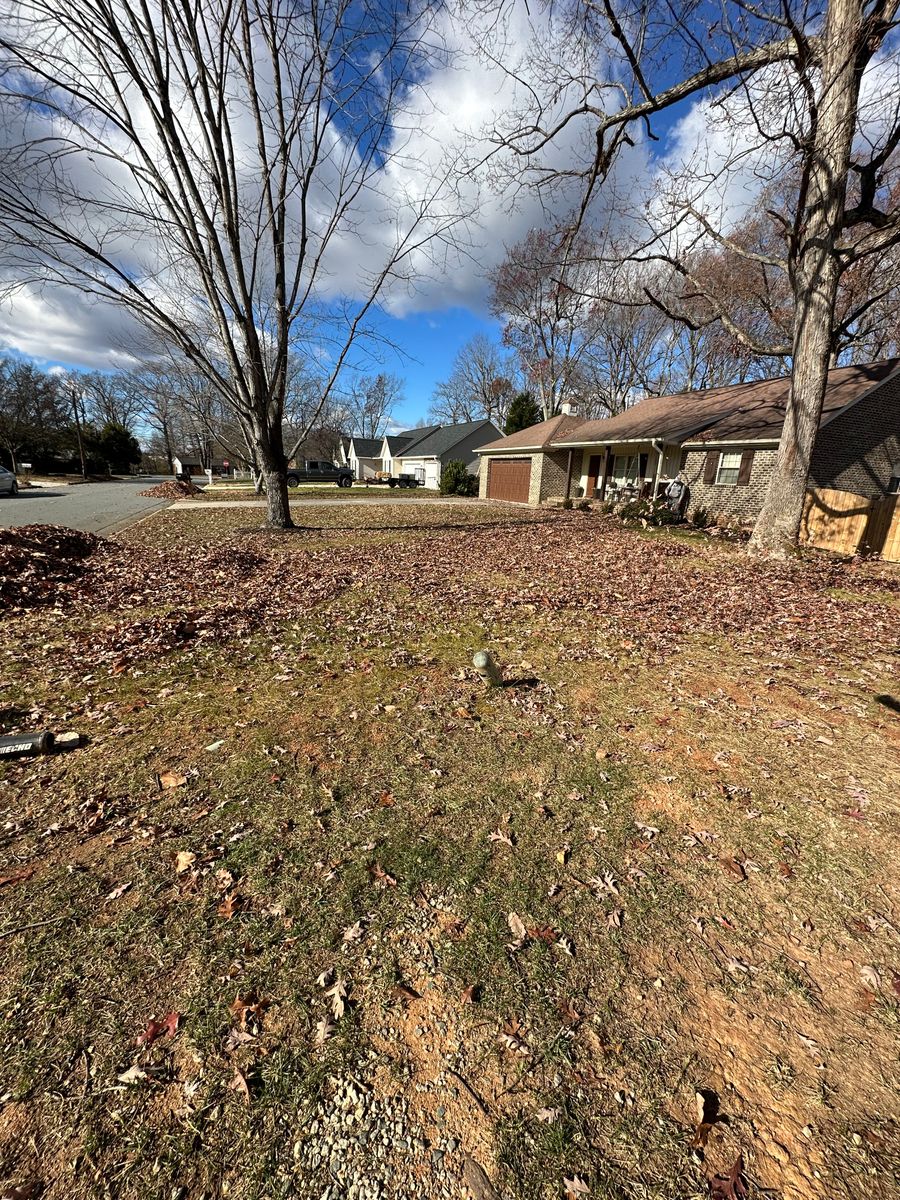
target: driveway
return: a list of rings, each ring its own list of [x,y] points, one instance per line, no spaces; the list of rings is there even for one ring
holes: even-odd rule
[[[108,534],[131,523],[140,517],[167,505],[169,501],[142,497],[138,493],[169,477],[160,476],[138,478],[65,486],[23,489],[16,497],[0,496],[0,527],[14,527],[32,524],[55,524],[93,533]]]

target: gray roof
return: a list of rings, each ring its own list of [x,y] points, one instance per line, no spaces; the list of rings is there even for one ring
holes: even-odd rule
[[[385,439],[389,453],[393,456],[396,455],[406,447],[413,439],[410,435],[399,434],[401,435],[386,435]]]
[[[369,439],[353,436],[351,440],[355,453],[358,458],[379,458],[382,444],[382,439]]]
[[[438,427],[429,431],[422,437],[414,441],[403,450],[402,457],[433,457],[440,458],[449,452],[456,446],[477,431],[482,430],[486,441],[494,440],[500,433],[488,419]]]

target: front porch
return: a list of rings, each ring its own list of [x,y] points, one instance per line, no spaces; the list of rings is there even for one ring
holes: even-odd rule
[[[682,450],[680,446],[648,442],[622,442],[574,449],[575,468],[572,473],[570,495],[574,498],[581,498],[611,501],[656,497],[670,480],[678,474],[682,464]]]

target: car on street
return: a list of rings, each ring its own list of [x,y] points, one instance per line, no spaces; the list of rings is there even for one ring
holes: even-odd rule
[[[0,465],[0,494],[7,494],[14,497],[18,491],[18,482],[15,474]]]
[[[353,482],[353,472],[347,467],[340,467],[330,461],[314,460],[306,460],[302,465],[294,468],[289,468],[286,475],[288,487],[293,488],[297,487],[301,484],[336,483],[338,487],[351,487]]]

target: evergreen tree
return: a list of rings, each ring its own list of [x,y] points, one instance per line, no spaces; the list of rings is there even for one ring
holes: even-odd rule
[[[541,420],[541,414],[533,397],[528,392],[523,392],[516,395],[510,405],[504,428],[504,434],[509,435],[535,424]]]

